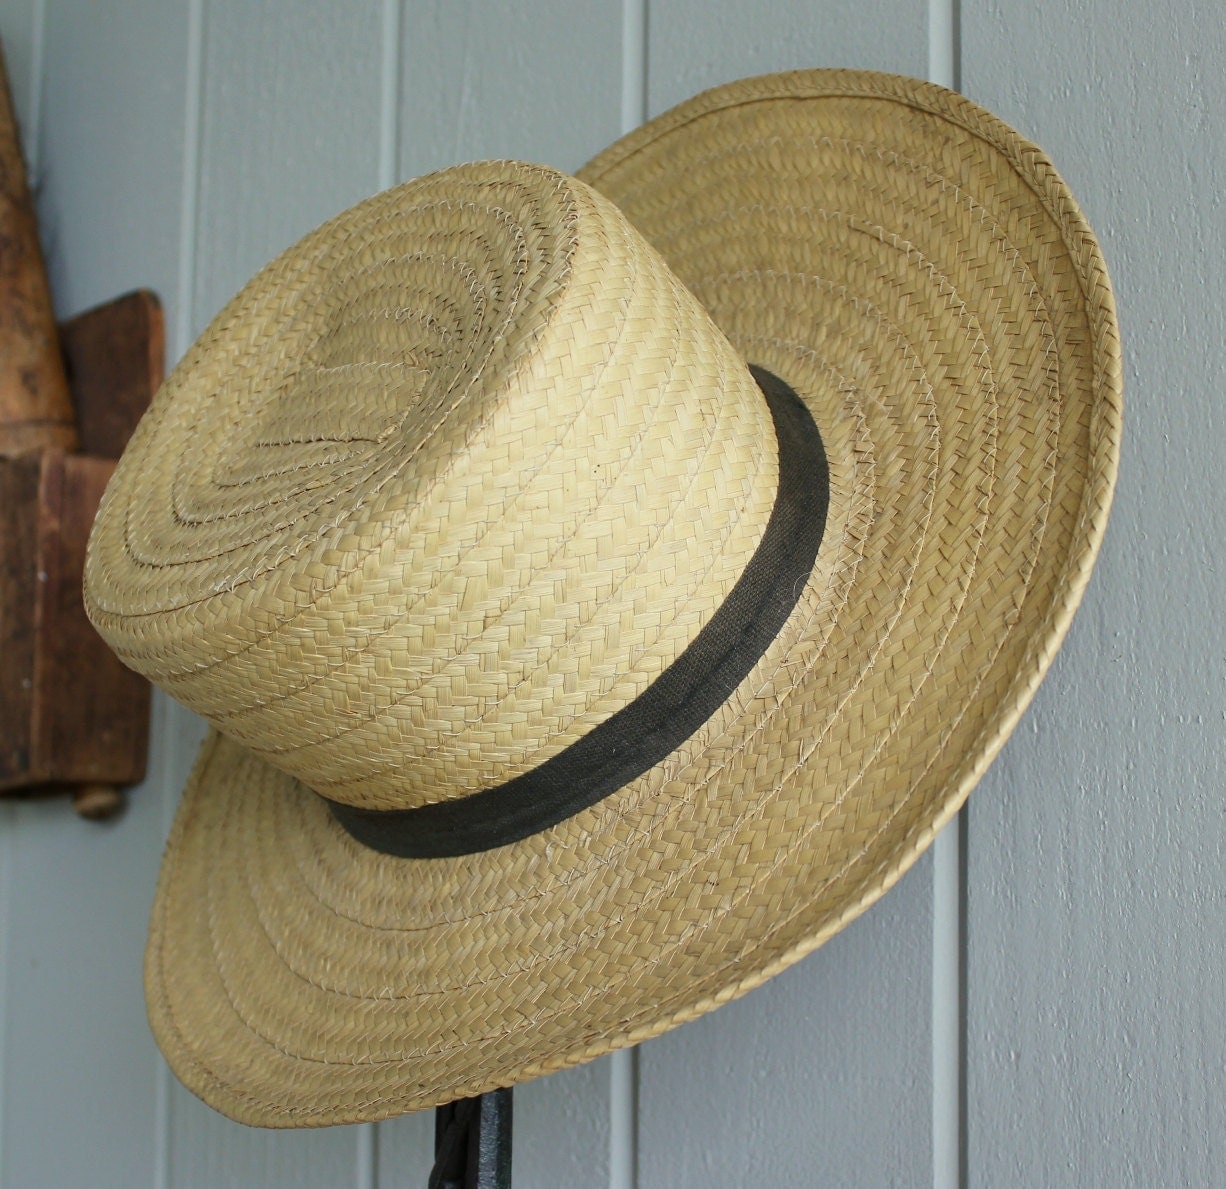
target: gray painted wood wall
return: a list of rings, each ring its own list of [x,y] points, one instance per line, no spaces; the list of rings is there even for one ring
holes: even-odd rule
[[[172,360],[257,266],[323,218],[390,183],[463,158],[512,155],[574,168],[630,125],[709,85],[755,72],[809,65],[873,67],[952,82],[1046,146],[1097,227],[1117,288],[1126,347],[1127,423],[1120,491],[1097,573],[1055,669],[959,823],[890,895],[819,952],[758,992],[640,1049],[525,1086],[516,1095],[516,1185],[661,1189],[680,1186],[1138,1186],[1222,1184],[1226,1174],[1226,820],[1223,809],[1226,648],[1221,550],[1226,546],[1224,384],[1226,13],[1210,1],[934,0],[507,0],[497,3],[400,0],[0,0],[0,19],[59,308],[69,314],[134,286],[153,286],[166,302]],[[201,730],[191,715],[158,698],[149,777],[121,822],[98,828],[49,803],[0,806],[0,1184],[7,1189],[422,1185],[430,1162],[430,1117],[311,1133],[262,1133],[233,1125],[197,1102],[170,1078],[146,1030],[140,988],[140,954],[162,839]]]

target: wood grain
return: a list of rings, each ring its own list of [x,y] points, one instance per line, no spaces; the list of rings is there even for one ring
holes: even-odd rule
[[[60,339],[66,374],[70,382],[81,451],[102,458],[117,459],[163,379],[165,355],[164,321],[159,297],[149,290],[137,290],[74,317],[60,326]]]
[[[51,447],[69,450],[76,448],[77,438],[68,386],[60,359],[51,300],[4,61],[0,55],[0,456],[17,457]]]
[[[160,305],[152,294],[141,291],[71,319],[61,330],[66,367],[88,454],[69,454],[55,447],[19,458],[0,458],[0,539],[6,543],[0,558],[0,634],[7,663],[0,670],[0,790],[60,791],[69,784],[129,786],[143,779],[146,763],[150,698],[148,683],[122,666],[87,621],[80,596],[84,554],[95,511],[118,456],[162,378],[164,345]],[[97,813],[97,789],[91,801]]]

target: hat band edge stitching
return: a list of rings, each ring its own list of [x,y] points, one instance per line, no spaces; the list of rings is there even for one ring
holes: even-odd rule
[[[415,859],[450,858],[483,852],[521,840],[563,822],[619,790],[673,753],[714,715],[748,675],[784,627],[811,574],[824,531],[829,501],[829,470],[819,430],[803,401],[787,383],[763,367],[748,365],[770,408],[778,444],[778,488],[770,517],[757,549],[726,599],[682,653],[636,698],[542,764],[501,784],[461,797],[403,809],[372,809],[322,798],[343,828],[361,845],[390,856]]]

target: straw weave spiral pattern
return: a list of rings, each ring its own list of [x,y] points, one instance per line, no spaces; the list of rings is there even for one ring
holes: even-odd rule
[[[167,846],[145,966],[151,1023],[184,1083],[234,1119],[278,1127],[382,1118],[535,1076],[655,1035],[745,992],[812,950],[891,886],[953,814],[1007,737],[1054,655],[1087,580],[1105,525],[1120,443],[1120,363],[1112,295],[1094,237],[1048,159],[988,113],[940,88],[879,74],[811,71],[732,83],[687,102],[606,150],[573,181],[537,167],[490,164],[448,171],[376,198],[307,237],[235,299],[171,378],[106,497],[87,569],[91,615],[124,657],[214,721]],[[777,463],[768,415],[744,361],[782,376],[813,412],[830,466],[830,510],[815,568],[783,630],[727,702],[669,758],[603,801],[519,843],[457,858],[406,861],[366,849],[346,834],[314,791],[370,807],[411,806],[497,784],[537,764],[632,700],[707,623],[752,555],[774,500]]]
[[[673,660],[726,597],[761,536],[775,495],[771,418],[747,369],[652,250],[601,197],[552,170],[503,164],[463,167],[393,190],[339,217],[263,271],[213,324],[169,382],[122,465],[139,479],[122,506],[104,508],[91,550],[90,613],[121,656],[228,735],[332,799],[370,807],[404,807],[467,794],[535,766],[631,700]]]

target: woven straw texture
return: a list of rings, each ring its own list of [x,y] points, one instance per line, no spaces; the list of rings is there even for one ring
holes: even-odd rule
[[[958,807],[1006,737],[1050,662],[1087,580],[1105,523],[1120,444],[1120,363],[1113,303],[1098,247],[1067,190],[1043,154],[981,109],[937,87],[873,73],[803,72],[735,83],[694,99],[612,146],[573,180],[544,168],[495,162],[444,171],[379,196],[326,224],[266,268],[219,316],[168,381],[119,466],[96,523],[85,574],[89,614],[121,656],[213,723],[170,837],[152,919],[145,984],[154,1034],[180,1079],[225,1114],[257,1125],[300,1126],[382,1118],[535,1076],[652,1036],[748,990],[813,949],[894,883]],[[669,758],[592,808],[521,842],[457,859],[406,860],[370,852],[347,835],[315,792],[362,807],[409,807],[468,794],[532,769],[634,699],[690,642],[728,595],[760,540],[776,493],[777,459],[769,414],[744,361],[775,371],[803,397],[820,429],[830,465],[830,514],[814,571],[784,629],[722,708]]]

